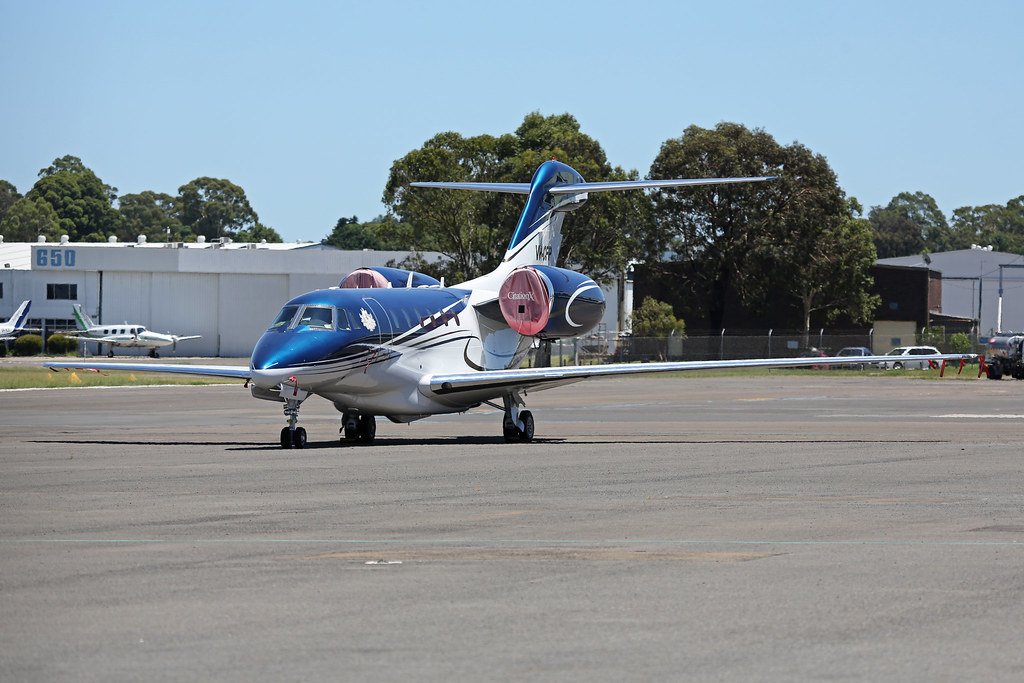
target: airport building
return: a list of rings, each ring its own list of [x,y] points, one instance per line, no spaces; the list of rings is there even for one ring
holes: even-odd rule
[[[155,332],[170,332],[177,335],[201,335],[200,339],[182,341],[176,349],[160,349],[161,356],[207,356],[246,357],[285,301],[307,291],[337,286],[348,273],[360,267],[394,265],[411,255],[405,251],[344,251],[317,243],[234,243],[230,242],[148,243],[144,239],[129,243],[72,243],[68,242],[0,243],[0,320],[7,320],[23,300],[32,300],[28,327],[42,328],[44,335],[75,328],[71,306],[78,303],[95,322],[110,325],[135,323]],[[618,329],[617,288],[605,289],[608,305],[601,329],[612,334]],[[117,348],[116,355],[146,355],[146,349]],[[430,263],[444,257],[434,251],[420,254]],[[84,351],[93,355],[100,350],[91,342]]]
[[[937,272],[941,288],[937,303],[932,304],[932,311],[948,316],[978,321],[978,333],[983,339],[995,331],[1024,331],[1024,255],[994,251],[989,247],[975,247],[971,249],[880,259],[875,264],[884,267]]]

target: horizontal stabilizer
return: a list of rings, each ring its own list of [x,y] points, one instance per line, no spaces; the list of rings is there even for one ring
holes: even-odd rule
[[[531,185],[528,183],[495,183],[473,182],[412,182],[409,186],[418,187],[426,187],[448,189],[455,189],[497,192],[519,194],[529,194]]]
[[[708,178],[692,179],[645,180],[627,181],[592,182],[558,185],[549,188],[548,192],[555,195],[639,189],[725,184],[756,182],[774,180],[777,176],[761,177]]]

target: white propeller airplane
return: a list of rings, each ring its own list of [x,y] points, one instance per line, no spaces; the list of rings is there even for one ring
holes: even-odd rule
[[[24,326],[27,320],[29,310],[31,306],[31,300],[26,300],[21,303],[19,307],[8,321],[4,323],[0,323],[0,341],[6,341],[16,339],[14,333],[27,330]]]
[[[108,357],[114,357],[113,346],[150,349],[149,355],[154,358],[159,357],[157,349],[169,346],[176,349],[176,344],[181,341],[201,338],[197,335],[183,336],[148,331],[144,326],[132,323],[109,325],[95,324],[89,315],[85,313],[80,304],[73,304],[73,314],[79,334],[65,333],[66,337],[95,342],[109,345]]]
[[[527,392],[605,376],[723,368],[780,368],[821,364],[819,357],[619,364],[546,368],[518,368],[537,338],[550,339],[583,335],[600,322],[605,304],[601,288],[588,276],[555,266],[564,214],[581,206],[590,192],[762,181],[772,178],[735,178],[606,182],[587,183],[571,166],[548,160],[539,167],[530,183],[411,183],[414,187],[493,191],[527,195],[526,204],[500,265],[491,273],[449,288],[420,273],[387,268],[362,268],[348,275],[337,288],[312,291],[288,301],[255,346],[248,366],[194,366],[140,363],[45,363],[46,367],[169,372],[244,379],[254,397],[282,403],[288,424],[279,433],[282,448],[303,448],[307,442],[306,430],[297,426],[300,405],[313,394],[332,402],[341,414],[343,441],[371,443],[376,435],[375,416],[384,416],[396,423],[407,423],[436,414],[457,413],[485,404],[503,411],[503,435],[507,441],[532,441],[535,428],[534,416],[524,407]],[[884,361],[886,357],[829,358],[828,365]],[[921,359],[936,361],[961,361],[972,356],[938,354]]]

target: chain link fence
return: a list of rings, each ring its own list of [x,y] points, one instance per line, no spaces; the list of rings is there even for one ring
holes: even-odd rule
[[[662,337],[619,337],[612,333],[595,333],[572,339],[551,341],[551,366],[582,365],[615,362],[697,361],[818,356],[833,356],[844,347],[863,347],[874,349],[875,340],[873,330],[820,330],[809,333],[791,330],[741,330]],[[912,344],[936,346],[942,352],[957,352],[944,328],[928,328],[918,332]],[[984,352],[984,345],[971,338],[972,351]],[[536,363],[536,349],[527,365]]]

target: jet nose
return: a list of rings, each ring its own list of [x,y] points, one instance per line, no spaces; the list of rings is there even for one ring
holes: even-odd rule
[[[288,365],[295,353],[296,347],[294,335],[284,332],[267,332],[261,336],[254,348],[251,357],[251,369],[256,370],[270,370]]]

